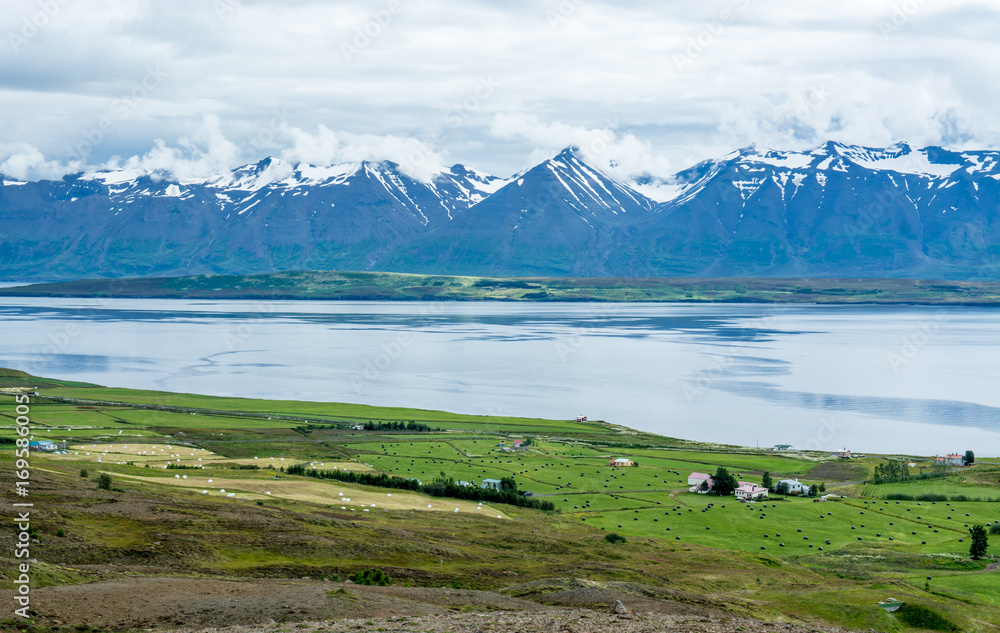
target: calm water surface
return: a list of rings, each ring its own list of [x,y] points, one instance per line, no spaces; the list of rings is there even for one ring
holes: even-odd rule
[[[1000,455],[1000,310],[987,308],[699,305],[307,302],[274,303],[155,300],[0,299],[0,364],[42,375],[118,386],[234,396],[350,402],[441,409],[466,413],[571,418],[578,414],[675,437],[748,445],[792,444],[797,447],[933,454],[974,450],[980,455]]]

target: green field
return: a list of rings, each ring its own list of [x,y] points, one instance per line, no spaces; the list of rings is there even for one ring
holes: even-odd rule
[[[59,481],[48,497],[57,498],[59,487],[82,488],[64,501],[57,519],[73,536],[72,547],[91,547],[90,561],[137,551],[170,529],[184,535],[168,564],[187,573],[254,575],[343,573],[374,564],[387,566],[402,583],[435,586],[455,582],[470,588],[492,589],[528,579],[578,577],[600,580],[654,582],[741,605],[738,612],[776,619],[793,612],[800,620],[887,631],[903,630],[872,605],[888,595],[935,607],[966,630],[987,631],[978,622],[1000,622],[996,572],[983,571],[986,563],[969,559],[969,525],[1000,523],[1000,503],[969,501],[899,501],[883,498],[893,493],[1000,498],[999,465],[992,459],[937,479],[896,484],[859,484],[884,457],[840,461],[818,453],[793,454],[686,442],[599,423],[455,415],[440,411],[209,397],[68,384],[0,370],[0,387],[38,387],[31,401],[34,437],[90,441],[92,454],[31,455],[36,468]],[[458,515],[402,509],[336,519],[340,503],[323,501],[333,490],[386,499],[387,489],[288,475],[282,469],[292,465],[382,472],[429,483],[439,478],[471,482],[512,477],[520,489],[555,505],[554,513],[505,506],[505,519]],[[694,471],[712,473],[722,465],[745,480],[759,483],[765,470],[775,479],[796,478],[807,484],[823,483],[840,497],[829,500],[775,495],[754,504],[688,491],[687,476]],[[110,473],[125,498],[148,496],[175,504],[167,515],[126,516],[90,510],[91,481],[78,475],[81,469]],[[249,491],[264,486],[299,491],[295,497],[244,493],[237,499],[217,498],[183,486],[186,477],[240,482]],[[245,513],[279,511],[294,526],[279,540],[267,540],[232,522],[236,505]],[[168,470],[163,462],[102,452],[143,437],[180,453],[180,462],[198,470]],[[351,428],[355,422],[419,420],[441,430],[428,432],[364,431]],[[0,394],[0,438],[14,435],[12,394]],[[200,464],[189,454],[198,448],[213,452],[221,463]],[[612,468],[608,461],[622,456],[638,462],[636,467]],[[612,531],[629,541],[617,548],[602,541]],[[527,449],[507,451],[515,439],[531,440]],[[1000,557],[1000,538],[992,537],[988,554]],[[427,505],[448,505],[448,500],[427,496]],[[72,573],[58,582],[80,582]],[[259,519],[271,526],[278,514]],[[50,534],[58,526],[43,522]]]
[[[751,278],[712,279],[684,278],[524,278],[520,279],[440,276],[384,273],[321,271],[290,271],[277,273],[242,276],[223,275],[187,277],[73,281],[0,289],[0,296],[50,296],[249,299],[399,300],[404,301],[451,300],[657,302],[775,302],[839,304],[852,303],[915,303],[951,305],[1000,305],[1000,282],[985,281],[967,282],[899,279],[773,279]]]

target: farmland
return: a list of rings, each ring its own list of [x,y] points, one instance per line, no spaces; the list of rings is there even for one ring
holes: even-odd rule
[[[31,387],[33,437],[68,442],[65,453],[32,453],[32,464],[43,477],[38,499],[65,499],[39,521],[53,560],[73,573],[51,571],[51,584],[75,583],[92,572],[72,561],[144,560],[173,574],[293,575],[339,577],[376,564],[390,571],[397,582],[412,586],[456,585],[493,591],[518,582],[570,576],[596,582],[652,582],[711,597],[735,613],[889,631],[901,628],[872,605],[888,596],[929,606],[967,630],[990,630],[984,622],[1000,623],[998,574],[969,559],[969,526],[1000,523],[1000,504],[972,499],[1000,498],[999,464],[989,460],[924,480],[885,484],[861,483],[885,457],[842,460],[823,453],[787,453],[687,442],[594,422],[463,416],[440,411],[236,399],[110,389],[1,372],[0,386]],[[506,479],[556,508],[549,512],[286,473],[291,465],[322,471],[379,474],[431,483]],[[721,465],[743,481],[760,483],[766,470],[775,481],[787,478],[825,486],[831,500],[775,494],[754,504],[687,491],[690,472],[714,473]],[[431,431],[359,430],[357,424],[413,420],[425,423]],[[1,394],[2,437],[13,437],[13,395]],[[95,491],[93,480],[101,473],[112,476],[112,490]],[[626,538],[624,545],[609,545],[603,537],[613,532]],[[267,525],[275,536],[262,539],[250,525]],[[610,459],[633,459],[634,467],[611,467]],[[988,554],[1000,556],[1000,539],[992,538]],[[66,539],[51,537],[58,527],[66,530]],[[927,469],[934,460],[912,457]],[[932,492],[938,500],[915,500]]]

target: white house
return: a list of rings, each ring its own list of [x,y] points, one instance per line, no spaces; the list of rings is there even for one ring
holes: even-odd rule
[[[809,494],[810,486],[801,483],[796,479],[792,480],[782,480],[777,483],[786,485],[788,493]]]
[[[502,485],[501,480],[497,479],[484,479],[480,485],[480,488],[486,488],[493,489],[499,491]]]
[[[944,457],[937,457],[936,462],[940,464],[959,466],[964,466],[964,456],[959,454],[949,454]]]
[[[739,482],[740,486],[735,491],[736,498],[742,500],[753,500],[759,498],[768,498],[768,490],[756,484],[748,482]]]

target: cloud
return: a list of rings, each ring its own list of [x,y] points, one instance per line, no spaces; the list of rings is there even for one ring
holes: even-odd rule
[[[65,175],[82,169],[82,164],[78,162],[70,163],[48,160],[40,150],[30,144],[22,143],[4,144],[0,142],[0,173],[21,180],[58,179]]]
[[[321,124],[314,135],[294,127],[286,127],[281,131],[291,140],[291,146],[282,152],[281,158],[290,163],[302,162],[317,165],[326,165],[350,162],[390,160],[400,165],[401,170],[419,179],[427,180],[446,168],[442,155],[427,143],[414,138],[389,135],[356,134],[347,132],[335,132]]]
[[[222,132],[219,118],[215,115],[207,115],[192,137],[181,137],[178,141],[178,147],[170,147],[161,139],[155,140],[153,149],[140,156],[132,156],[124,159],[115,157],[100,168],[105,169],[122,170],[139,174],[163,173],[182,181],[193,181],[209,179],[227,172],[243,163],[243,153],[239,146],[227,139]]]
[[[589,163],[624,181],[631,181],[644,176],[666,178],[674,173],[670,160],[654,151],[650,142],[641,140],[631,133],[622,133],[616,130],[618,121],[609,121],[609,127],[599,128],[589,128],[557,122],[545,123],[534,116],[518,113],[499,113],[494,118],[490,133],[501,139],[524,139],[536,146],[529,157],[529,164],[534,164],[548,158],[567,146],[577,146],[583,158]]]

